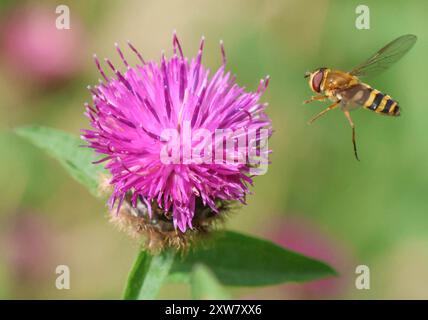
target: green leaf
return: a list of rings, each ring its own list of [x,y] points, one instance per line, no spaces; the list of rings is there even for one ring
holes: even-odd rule
[[[128,300],[146,300],[155,299],[165,279],[168,275],[174,260],[175,253],[171,248],[170,250],[166,250],[157,255],[153,255],[141,250],[130,272],[127,282],[123,297]]]
[[[90,192],[96,196],[99,196],[98,189],[100,176],[107,173],[102,166],[91,164],[95,159],[95,153],[90,149],[82,147],[84,143],[81,139],[73,135],[52,128],[33,126],[14,129],[16,134],[28,140],[36,146],[44,150],[49,154],[60,162],[71,175],[74,178],[88,188]]]
[[[198,264],[194,266],[192,273],[190,281],[191,285],[191,290],[193,299],[202,300],[210,300],[214,299],[219,300],[225,300],[230,299],[230,295],[229,295],[218,281],[215,276],[211,270],[202,264]]]
[[[208,243],[200,245],[180,259],[176,259],[171,271],[170,281],[189,282],[190,278],[189,274],[195,264],[200,263],[209,267],[222,284],[234,286],[260,286],[273,285],[288,282],[304,282],[336,275],[335,271],[327,264],[285,249],[268,241],[230,231],[217,233]]]

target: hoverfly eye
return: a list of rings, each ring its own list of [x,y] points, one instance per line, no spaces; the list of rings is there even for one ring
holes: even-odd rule
[[[324,71],[320,70],[313,76],[312,81],[312,88],[314,91],[319,93],[320,91],[321,81],[322,83],[323,77],[323,72]]]

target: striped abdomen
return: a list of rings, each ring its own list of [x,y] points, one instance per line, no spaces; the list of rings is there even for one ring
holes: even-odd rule
[[[364,108],[368,109],[377,113],[393,116],[400,116],[400,108],[398,105],[398,103],[389,96],[384,94],[377,90],[370,88],[368,85],[367,87],[370,91],[366,101],[363,103]]]

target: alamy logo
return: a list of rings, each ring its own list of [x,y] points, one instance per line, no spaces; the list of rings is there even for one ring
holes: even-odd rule
[[[267,173],[269,151],[268,146],[269,130],[256,127],[238,128],[234,130],[230,129],[219,129],[211,130],[202,128],[192,129],[191,121],[183,121],[178,129],[167,129],[163,130],[160,136],[164,144],[160,151],[160,159],[163,164],[182,164],[186,165],[193,164],[217,164],[240,165],[250,165],[250,174],[261,175]]]
[[[355,21],[355,27],[360,30],[366,30],[370,29],[370,10],[368,6],[364,5],[358,5],[355,11],[358,15]]]
[[[355,273],[358,274],[358,275],[355,281],[355,285],[358,290],[366,290],[370,289],[370,270],[368,266],[364,265],[358,265],[356,268]]]
[[[57,17],[55,23],[57,29],[59,30],[70,29],[70,10],[68,6],[66,5],[58,5],[55,11],[58,16]]]
[[[58,290],[70,289],[70,269],[68,266],[64,265],[58,265],[56,268],[55,273],[58,274],[57,279],[56,277],[55,285]]]

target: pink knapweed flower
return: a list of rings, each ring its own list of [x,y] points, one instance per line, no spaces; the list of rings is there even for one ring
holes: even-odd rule
[[[159,63],[152,61],[146,62],[132,44],[127,43],[142,64],[130,66],[117,44],[117,51],[126,68],[123,73],[114,67],[110,60],[106,59],[106,63],[115,75],[108,78],[95,55],[95,62],[104,80],[91,89],[94,106],[85,105],[93,130],[83,130],[83,137],[97,153],[105,155],[99,162],[107,161],[106,167],[112,175],[111,183],[114,189],[109,202],[112,208],[116,203],[119,208],[125,199],[135,208],[140,201],[148,207],[148,214],[152,215],[151,209],[154,205],[172,218],[174,227],[184,232],[192,226],[192,219],[195,215],[195,209],[201,204],[214,212],[218,212],[218,201],[238,200],[245,204],[245,196],[249,192],[248,185],[252,183],[253,160],[270,152],[265,150],[251,156],[250,152],[264,142],[262,138],[271,135],[271,122],[265,113],[266,104],[258,102],[268,83],[268,78],[262,79],[256,92],[249,92],[235,83],[235,78],[225,71],[226,59],[222,43],[221,48],[223,63],[213,76],[209,77],[209,70],[202,66],[203,38],[198,54],[189,61],[184,55],[178,39],[174,32],[173,41],[173,57],[167,58],[163,53]],[[212,144],[217,130],[227,130],[225,137],[236,141],[243,137],[244,146],[235,144],[223,151],[223,137]],[[211,161],[210,156],[220,147],[220,157],[237,151],[241,161]],[[198,158],[183,155],[184,148],[188,151],[202,150]],[[180,138],[172,140],[165,137],[170,130],[175,130]],[[167,163],[161,156],[170,156],[174,148],[180,152],[179,156],[171,157]],[[206,139],[197,138],[194,132],[199,129],[204,131]],[[190,140],[185,140],[185,129],[190,132]]]

